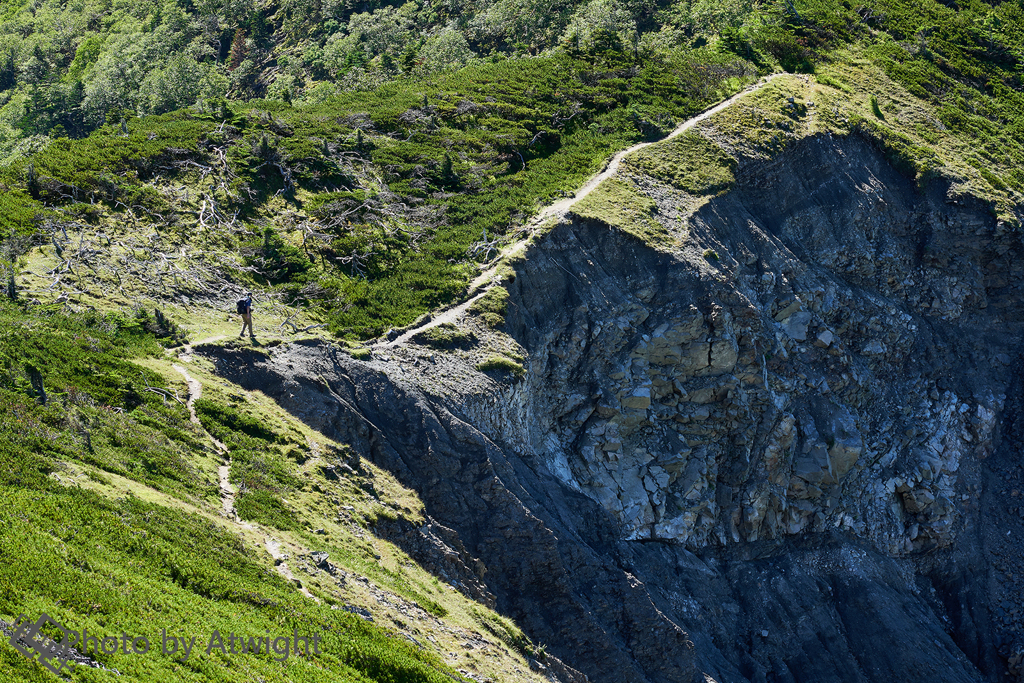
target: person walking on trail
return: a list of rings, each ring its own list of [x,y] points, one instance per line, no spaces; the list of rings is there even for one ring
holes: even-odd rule
[[[237,312],[241,315],[243,322],[243,326],[239,336],[240,338],[244,336],[246,327],[248,327],[250,337],[254,337],[251,315],[252,309],[252,292],[246,292],[246,298],[242,299],[237,302]]]

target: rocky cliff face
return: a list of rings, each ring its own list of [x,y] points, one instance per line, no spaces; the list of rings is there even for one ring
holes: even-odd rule
[[[978,501],[959,469],[990,454],[996,417],[1005,400],[1005,381],[1019,333],[1017,238],[1002,231],[982,206],[955,203],[937,187],[922,195],[861,140],[810,139],[775,163],[748,166],[732,191],[708,204],[691,218],[688,249],[681,255],[657,256],[618,233],[580,224],[558,231],[528,261],[514,284],[514,333],[530,352],[532,373],[521,391],[532,397],[521,440],[525,452],[536,453],[567,486],[584,493],[614,515],[626,540],[663,539],[695,549],[837,529],[862,537],[892,555],[950,545],[963,523],[965,510]]]
[[[304,420],[350,443],[420,492],[437,527],[416,529],[398,524],[388,531],[417,558],[478,599],[492,601],[549,648],[552,675],[564,681],[996,681],[1019,664],[1022,572],[1016,439],[1022,309],[1020,241],[980,204],[937,181],[921,191],[860,137],[809,136],[772,160],[741,159],[732,189],[684,215],[671,189],[645,180],[660,219],[685,246],[660,250],[596,221],[563,222],[532,247],[511,281],[505,338],[469,315],[461,322],[486,342],[525,350],[527,374],[520,380],[476,373],[471,358],[404,344],[363,363],[324,345],[279,347],[270,355],[221,365],[236,381],[267,392]]]

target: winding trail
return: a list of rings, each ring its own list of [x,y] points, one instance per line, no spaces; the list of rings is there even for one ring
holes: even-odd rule
[[[602,182],[616,173],[623,158],[646,147],[671,140],[730,106],[744,96],[762,88],[777,77],[785,74],[778,73],[769,75],[716,105],[683,122],[664,138],[656,141],[639,143],[618,152],[610,158],[603,170],[590,179],[576,191],[574,196],[566,198],[543,209],[532,219],[530,226],[535,227],[552,218],[561,218],[579,201],[586,197]],[[484,276],[480,276],[474,282],[471,288]]]
[[[188,388],[188,396],[186,404],[190,417],[190,421],[195,424],[202,426],[195,412],[194,403],[196,399],[201,398],[202,392],[202,386],[199,381],[190,376],[186,369],[180,365],[174,364],[172,368],[184,377]]]
[[[285,561],[288,557],[281,552],[281,545],[279,541],[273,538],[269,537],[265,541],[265,547],[274,560],[277,571],[282,577],[296,585],[299,591],[309,598],[319,603],[319,599],[310,593],[300,580],[296,579]]]
[[[200,427],[212,441],[220,455],[226,456],[228,452],[226,446],[203,428],[194,408],[194,401],[202,397],[202,384],[190,375],[185,368],[175,363],[172,368],[184,377],[189,391],[186,405],[190,415],[190,421]],[[222,514],[229,519],[237,522],[248,529],[253,526],[239,519],[234,504],[236,491],[229,481],[231,457],[225,457],[225,462],[218,467],[218,474],[222,505]]]
[[[188,388],[188,397],[186,403],[190,417],[190,421],[199,426],[209,437],[215,445],[219,454],[226,457],[224,463],[218,466],[218,474],[223,516],[242,527],[250,530],[257,529],[254,525],[240,519],[234,506],[236,491],[230,481],[230,468],[231,462],[226,446],[203,428],[194,408],[194,401],[202,397],[202,385],[200,381],[192,377],[184,367],[173,363],[172,368],[184,377]],[[265,540],[265,547],[274,560],[276,569],[281,576],[295,585],[302,594],[318,603],[321,602],[293,574],[285,561],[286,557],[281,551],[281,543],[277,540],[267,536]],[[218,340],[224,337],[211,337],[196,344],[206,343]]]
[[[405,332],[391,341],[381,342],[373,346],[387,348],[406,343],[415,335],[425,330],[447,322],[453,322],[459,317],[476,301],[486,294],[496,283],[495,278],[499,265],[504,258],[524,248],[540,226],[551,219],[559,219],[569,212],[575,204],[585,198],[604,181],[616,173],[623,158],[649,146],[671,140],[730,106],[743,97],[764,87],[777,77],[789,74],[777,73],[763,78],[741,91],[679,125],[668,136],[656,141],[638,143],[618,152],[609,159],[604,168],[581,186],[573,195],[543,208],[525,227],[526,236],[503,249],[490,266],[471,282],[468,291],[473,295],[461,304],[434,314],[429,321]]]

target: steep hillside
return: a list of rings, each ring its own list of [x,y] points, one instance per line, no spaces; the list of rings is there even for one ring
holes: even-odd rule
[[[0,548],[0,669],[12,680],[54,680],[18,622],[22,614],[100,636],[145,635],[151,652],[74,648],[71,680],[676,681],[1024,681],[1022,464],[1018,453],[1024,192],[1024,6],[1019,2],[743,2],[341,5],[337,4],[6,4],[0,32],[0,260],[6,292],[0,308],[0,483],[5,531]],[[232,651],[226,636],[320,636],[321,654]],[[242,341],[233,302],[254,291],[256,335]],[[193,654],[166,653],[161,634],[196,636]]]
[[[155,299],[174,312],[194,298],[223,308],[245,286],[315,315],[336,335],[357,339],[376,336],[461,296],[478,262],[493,257],[502,240],[514,234],[537,207],[577,186],[614,152],[647,135],[660,136],[681,120],[754,78],[752,66],[734,56],[688,52],[638,70],[620,62],[588,61],[563,55],[476,65],[447,76],[406,81],[371,92],[356,92],[320,105],[296,108],[279,103],[222,106],[208,115],[187,111],[109,125],[83,140],[58,139],[29,159],[11,164],[0,175],[7,183],[5,228],[16,233],[7,245],[15,254],[34,243],[52,243],[34,254],[19,285],[41,301],[66,291],[79,305],[108,306],[111,287],[118,290],[117,304]],[[89,274],[77,272],[83,259]]]
[[[566,681],[574,678],[508,620],[492,611],[493,600],[482,586],[459,584],[448,560],[459,543],[448,529],[425,516],[420,497],[347,447],[300,423],[264,397],[219,380],[212,364],[199,358],[204,346],[182,347],[170,355],[154,342],[154,319],[28,314],[3,306],[2,478],[3,514],[0,625],[8,636],[20,615],[34,621],[43,613],[68,629],[100,637],[146,638],[137,648],[78,645],[74,680],[234,680],[257,675],[261,680],[418,681],[547,680],[541,673],[553,669]],[[420,564],[374,529],[400,517],[422,528],[422,546],[432,552],[437,564]],[[0,654],[5,680],[54,680],[41,663],[23,657],[5,639]],[[230,634],[242,639],[273,639],[254,654],[228,642]],[[295,635],[320,639],[318,654],[282,641]],[[196,640],[189,655],[166,645],[164,635]],[[221,633],[225,650],[211,649],[214,631]]]
[[[715,680],[997,680],[1016,673],[1023,641],[1020,627],[1019,462],[1013,442],[1020,336],[1019,235],[968,189],[972,181],[949,167],[917,179],[875,127],[856,124],[872,104],[802,78],[779,79],[681,137],[626,157],[615,175],[506,265],[503,284],[440,323],[373,347],[371,360],[353,360],[320,344],[280,348],[243,375],[238,362],[221,363],[226,376],[268,394],[306,423],[335,435],[421,492],[429,513],[460,534],[465,562],[496,596],[498,607],[592,680],[664,681]],[[393,533],[400,543],[415,544],[416,530],[400,523]],[[330,395],[336,402],[328,413],[315,408]]]

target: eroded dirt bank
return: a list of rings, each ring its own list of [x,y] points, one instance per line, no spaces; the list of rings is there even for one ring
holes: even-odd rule
[[[529,251],[511,284],[505,331],[527,352],[525,378],[486,376],[463,359],[407,344],[371,361],[359,361],[324,343],[276,347],[269,355],[236,356],[219,366],[237,382],[265,392],[314,427],[345,441],[419,491],[435,524],[420,530],[398,522],[389,531],[412,555],[477,599],[494,602],[554,655],[551,672],[561,680],[626,681],[999,681],[1019,663],[1024,528],[1017,409],[1020,403],[1021,245],[983,206],[937,182],[921,192],[860,138],[807,137],[775,160],[741,162],[732,188],[691,215],[681,216],[672,193],[650,185],[660,219],[685,237],[682,248],[667,254],[597,222],[563,222]]]

